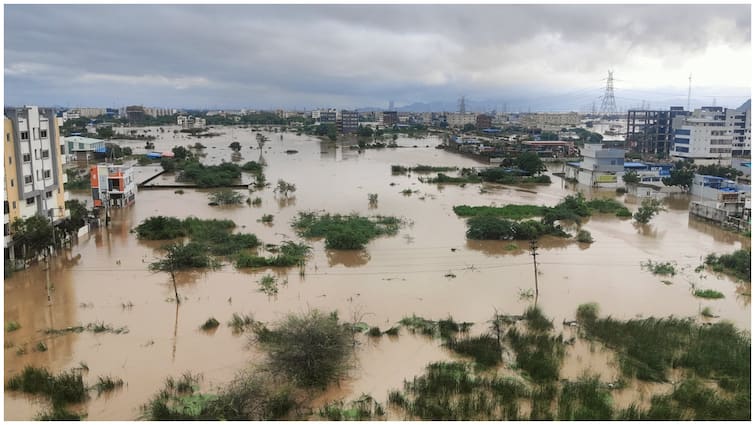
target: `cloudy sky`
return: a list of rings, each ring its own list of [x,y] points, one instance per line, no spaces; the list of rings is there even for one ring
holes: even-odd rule
[[[700,103],[737,106],[750,96],[752,67],[750,5],[494,5],[472,6],[438,5],[334,5],[242,5],[220,6],[192,5],[4,5],[4,85],[6,105],[120,106],[130,104],[194,108],[239,108],[386,107],[390,99],[398,106],[419,102],[442,102],[452,106],[462,94],[474,105],[485,104],[513,110],[589,110],[595,101],[599,109],[608,69],[614,69],[616,100],[620,107],[687,103],[688,74],[692,73],[693,107]]]

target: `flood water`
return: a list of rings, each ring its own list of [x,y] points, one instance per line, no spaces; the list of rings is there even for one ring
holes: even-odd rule
[[[189,370],[204,375],[203,388],[209,389],[229,381],[238,370],[261,362],[263,357],[244,335],[234,335],[225,324],[233,313],[251,313],[256,320],[271,322],[310,309],[337,310],[343,320],[358,319],[384,330],[411,313],[435,320],[452,315],[456,320],[475,322],[480,333],[494,313],[520,314],[532,302],[519,294],[534,287],[533,265],[527,242],[512,250],[508,242],[465,240],[465,221],[452,212],[453,205],[553,204],[580,189],[588,196],[617,197],[612,190],[591,192],[554,177],[552,185],[522,188],[487,184],[459,186],[420,183],[417,174],[391,176],[390,164],[481,166],[474,160],[438,149],[439,138],[398,139],[401,148],[357,151],[289,133],[264,132],[270,138],[261,153],[251,129],[215,128],[224,135],[212,138],[193,139],[166,126],[166,133],[152,127],[157,152],[198,141],[207,146],[205,163],[231,161],[230,143],[237,140],[243,146],[241,163],[264,158],[270,188],[245,195],[262,198],[262,206],[209,207],[207,190],[186,189],[182,195],[170,190],[141,190],[133,207],[112,211],[111,228],[95,230],[50,262],[51,302],[47,301],[45,266],[36,265],[5,280],[5,321],[17,321],[22,328],[5,335],[5,379],[29,365],[44,366],[55,372],[88,364],[85,380],[91,386],[99,376],[121,377],[127,385],[106,396],[93,395],[83,408],[90,420],[132,420],[139,417],[139,407],[161,388],[164,377]],[[687,198],[668,201],[667,209],[645,227],[611,216],[593,216],[583,224],[596,241],[588,246],[556,238],[541,238],[538,253],[539,305],[561,330],[561,321],[573,319],[579,303],[598,302],[601,314],[623,319],[653,316],[696,316],[705,307],[742,329],[750,330],[750,288],[726,276],[693,272],[708,253],[728,253],[750,244],[749,239],[688,218]],[[161,243],[139,241],[130,230],[152,215],[232,219],[238,231],[254,233],[267,244],[297,238],[289,224],[298,211],[397,215],[407,221],[396,236],[375,239],[361,252],[327,251],[322,241],[309,241],[314,249],[302,278],[297,268],[272,271],[288,283],[272,298],[259,291],[257,281],[270,270],[240,271],[227,264],[218,270],[179,274],[179,293],[187,299],[177,308],[169,275],[146,270]],[[401,388],[403,380],[422,373],[427,362],[456,358],[436,341],[402,331],[398,338],[362,339],[351,376],[322,394],[317,400],[354,399],[366,392],[385,403],[388,390]],[[600,373],[605,380],[613,379],[612,356],[579,344],[571,348],[561,375],[572,379],[588,368]],[[28,396],[5,391],[5,420],[30,420],[45,406]],[[122,334],[84,332],[51,337],[41,331],[101,321],[130,331]],[[675,261],[678,272],[674,277],[657,277],[640,267],[641,261]],[[691,295],[691,285],[723,292],[724,300],[702,300]],[[275,182],[281,178],[297,186],[287,200],[273,193]],[[214,333],[203,332],[198,327],[212,315],[222,323]],[[263,214],[274,214],[272,226],[258,222]],[[369,207],[368,193],[378,193],[377,208]],[[639,201],[618,196],[634,212]],[[143,153],[143,141],[124,142]],[[47,352],[33,350],[38,341],[46,342]],[[172,182],[172,176],[161,176],[157,181]],[[400,192],[407,188],[417,192],[407,196]],[[17,355],[18,347],[26,347],[26,354]],[[85,192],[72,198],[86,199]]]

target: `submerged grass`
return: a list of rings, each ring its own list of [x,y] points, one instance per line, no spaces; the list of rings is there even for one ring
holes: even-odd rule
[[[699,325],[692,319],[680,319],[672,317],[662,319],[652,318],[621,321],[611,318],[598,318],[597,311],[587,311],[581,307],[582,312],[580,320],[587,337],[597,339],[618,352],[622,372],[628,377],[635,376],[639,379],[653,381],[665,381],[669,368],[687,368],[699,377],[716,379],[721,387],[731,391],[750,391],[750,339],[748,335],[736,329],[732,324],[727,322]]]
[[[385,216],[362,217],[357,214],[344,215],[336,214],[319,214],[315,212],[299,212],[292,225],[301,236],[311,238],[324,237],[326,249],[342,249],[346,250],[361,249],[371,240],[379,236],[396,234],[401,224],[401,220],[395,217]]]
[[[297,243],[290,241],[285,241],[280,247],[277,255],[270,257],[264,257],[244,252],[239,253],[236,257],[235,264],[237,268],[279,267],[287,267],[303,265],[306,259],[309,255],[311,251],[311,246],[301,243]]]
[[[228,326],[232,328],[232,332],[237,334],[242,333],[246,330],[249,329],[256,323],[253,318],[252,314],[243,314],[233,313],[231,320],[228,322]]]
[[[435,321],[413,315],[410,317],[404,317],[399,323],[408,329],[412,333],[420,333],[428,336],[441,338],[447,340],[453,337],[460,332],[466,333],[473,324],[469,322],[456,322],[450,315],[448,318]]]
[[[693,293],[694,296],[707,299],[720,299],[724,298],[724,294],[718,291],[713,290],[709,289],[696,289]]]
[[[519,415],[518,400],[529,396],[526,385],[512,378],[489,377],[475,376],[470,363],[460,362],[436,362],[428,365],[424,375],[405,381],[403,391],[390,391],[388,399],[390,404],[405,411],[410,417],[425,420],[484,420],[488,419],[517,420]]]
[[[674,264],[670,262],[654,262],[651,260],[646,260],[648,261],[640,264],[642,268],[650,271],[656,275],[669,276],[667,275],[674,276],[676,273],[676,269]]]
[[[17,322],[12,320],[5,323],[5,331],[9,333],[17,330],[21,328],[21,325]]]
[[[20,374],[12,376],[7,383],[6,388],[12,391],[18,391],[31,394],[39,394],[48,397],[52,402],[54,406],[58,406],[68,403],[76,403],[84,401],[87,397],[87,391],[80,373],[73,371],[62,372],[56,375],[51,374],[47,369],[30,366],[26,366]]]
[[[207,331],[215,329],[220,325],[219,321],[213,317],[209,317],[200,327],[200,329]]]
[[[52,328],[44,330],[44,333],[50,335],[62,335],[70,333],[81,333],[85,331],[89,331],[95,333],[103,333],[124,334],[129,332],[129,330],[126,326],[120,327],[115,327],[109,324],[105,324],[104,322],[94,322],[84,325],[79,325],[58,329],[52,329]]]
[[[104,392],[112,391],[123,386],[125,382],[119,378],[114,378],[110,376],[99,376],[96,383],[94,384],[93,388],[97,391],[98,395]]]
[[[258,247],[259,241],[254,234],[231,233],[236,226],[232,220],[202,219],[191,217],[182,220],[172,217],[154,216],[146,219],[134,229],[140,239],[155,240],[165,240],[188,236],[192,242],[200,245],[213,255],[228,256],[243,250]]]
[[[451,338],[445,345],[450,349],[460,354],[474,357],[475,363],[483,367],[492,367],[502,363],[502,348],[498,340],[494,337],[490,335],[479,335],[481,336],[468,337],[459,339]]]
[[[334,421],[340,421],[344,420],[353,421],[371,420],[382,417],[386,414],[381,404],[376,401],[371,395],[363,394],[359,399],[346,403],[342,400],[334,401],[327,404],[318,410],[319,416],[327,420]]]

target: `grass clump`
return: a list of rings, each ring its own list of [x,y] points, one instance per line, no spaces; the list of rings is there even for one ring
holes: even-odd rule
[[[651,318],[621,321],[610,318],[598,318],[596,313],[579,315],[586,337],[598,339],[607,346],[617,351],[621,370],[625,376],[648,381],[665,381],[668,369],[684,367],[702,378],[712,378],[718,380],[719,385],[731,391],[750,391],[750,339],[747,334],[737,330],[731,323],[725,322],[702,325],[697,325],[693,319],[680,319],[671,317],[663,319]]]
[[[611,419],[613,415],[613,411],[610,393],[601,385],[597,376],[584,376],[575,382],[567,382],[563,385],[558,401],[558,407],[557,416],[558,420],[604,420]]]
[[[5,331],[9,333],[17,330],[21,328],[21,325],[17,322],[12,320],[5,323]]]
[[[121,387],[124,385],[124,381],[119,378],[114,378],[110,376],[98,376],[97,382],[95,384],[93,388],[97,391],[98,395],[104,392],[109,392]]]
[[[40,341],[36,344],[35,349],[35,351],[40,352],[45,352],[49,349],[48,348],[44,342]]]
[[[482,182],[482,178],[476,175],[461,175],[457,177],[449,176],[443,173],[438,173],[436,177],[430,178],[420,178],[419,180],[424,183],[447,184],[457,184],[478,183]]]
[[[226,324],[231,328],[233,333],[242,333],[246,330],[250,328],[256,323],[253,318],[251,314],[243,314],[233,313],[231,320]]]
[[[209,317],[200,327],[200,329],[207,331],[215,329],[220,325],[219,321],[213,317]]]
[[[594,242],[594,241],[589,231],[585,230],[579,230],[576,237],[577,241],[581,243],[590,243]]]
[[[710,307],[706,307],[704,308],[703,308],[700,314],[704,317],[709,318],[714,318],[716,317],[712,311]]]
[[[490,335],[480,335],[482,336],[468,337],[459,339],[451,338],[445,345],[450,349],[460,354],[473,357],[477,365],[485,367],[490,367],[498,365],[502,362],[502,349],[500,344],[496,338]]]
[[[648,260],[647,262],[641,263],[641,267],[652,272],[653,274],[667,276],[667,275],[674,276],[676,273],[675,265],[670,262],[653,262],[652,260]]]
[[[465,362],[436,362],[428,365],[423,375],[404,382],[404,392],[392,390],[389,394],[389,403],[394,406],[403,410],[414,418],[425,420],[480,420],[493,419],[516,420],[519,415],[518,400],[529,395],[526,387],[520,381],[509,378],[475,376],[470,364]]]
[[[296,243],[291,241],[287,241],[280,245],[278,254],[272,257],[267,258],[252,254],[242,252],[237,255],[235,263],[237,268],[275,267],[289,267],[303,264],[311,251],[311,246],[301,243]]]
[[[367,335],[371,337],[381,337],[382,335],[382,333],[379,327],[372,327],[367,331]]]
[[[276,277],[268,274],[262,277],[258,282],[259,287],[258,291],[264,293],[268,296],[273,296],[278,294],[278,283]]]
[[[162,240],[188,236],[191,240],[188,245],[195,244],[192,249],[200,248],[213,255],[222,256],[228,256],[243,250],[259,246],[259,241],[254,234],[236,234],[232,232],[236,225],[232,220],[202,219],[191,217],[181,220],[171,217],[156,216],[148,218],[136,227],[135,230],[139,238],[150,240]]]
[[[44,368],[37,368],[33,366],[26,366],[20,374],[11,377],[6,386],[7,390],[18,391],[31,394],[39,394],[45,396],[51,400],[54,406],[61,406],[67,403],[78,403],[84,401],[87,397],[87,392],[81,374],[74,371],[61,372],[60,374],[54,375]]]
[[[385,334],[389,336],[398,336],[399,334],[400,327],[398,326],[393,326],[385,331]]]
[[[231,189],[225,188],[220,190],[213,192],[209,195],[209,198],[211,205],[237,205],[241,204],[243,200],[243,196],[239,193]]]
[[[522,332],[512,326],[506,334],[507,339],[514,351],[518,368],[524,371],[535,383],[543,383],[552,382],[558,379],[561,363],[565,354],[563,340],[560,335],[555,337],[544,333],[530,331]]]
[[[241,169],[238,165],[231,163],[223,163],[219,165],[211,165],[207,166],[202,164],[197,161],[188,161],[183,164],[183,168],[177,179],[178,181],[191,182],[202,188],[229,186],[237,182],[241,176]]]
[[[707,299],[719,299],[724,298],[724,294],[718,291],[709,289],[695,289],[693,293],[694,296]]]
[[[257,206],[261,206],[262,202],[262,200],[260,197],[256,197],[251,201],[251,205],[257,207]]]
[[[613,199],[593,199],[584,203],[592,213],[601,213],[608,214],[612,213],[619,217],[631,217],[631,212],[620,202]]]
[[[78,421],[82,420],[82,416],[78,414],[69,411],[63,407],[55,406],[51,410],[45,411],[36,416],[34,420],[39,421]]]
[[[729,254],[723,254],[719,256],[712,254],[708,255],[705,260],[705,264],[711,267],[714,271],[728,274],[745,281],[751,282],[751,249],[741,249]]]
[[[265,214],[261,217],[260,222],[265,223],[272,223],[274,219],[274,216],[271,214]]]
[[[450,171],[454,171],[458,169],[457,167],[443,166],[417,165],[413,167],[406,167],[398,165],[392,165],[391,170],[392,174],[405,174],[413,171],[419,173],[444,172]]]
[[[487,215],[501,217],[513,220],[519,220],[527,218],[543,216],[548,207],[528,205],[521,205],[509,204],[502,207],[480,206],[457,205],[453,207],[453,211],[460,217],[470,217],[482,215]]]
[[[341,420],[355,421],[370,420],[377,417],[383,417],[385,414],[384,407],[369,395],[364,394],[358,399],[345,404],[342,400],[330,402],[318,410],[319,416],[327,420],[334,421],[343,421]]]
[[[418,333],[433,337],[439,337],[445,340],[450,339],[455,336],[460,332],[467,333],[473,323],[465,322],[458,323],[450,315],[448,318],[435,321],[430,320],[414,315],[410,317],[404,317],[399,323],[408,329],[411,333]]]
[[[352,333],[347,326],[339,320],[336,314],[325,315],[317,310],[313,310],[307,313],[299,315],[291,314],[272,328],[261,327],[255,330],[256,340],[268,354],[270,366],[273,371],[286,376],[304,387],[324,387],[329,383],[343,376],[348,367],[348,359],[352,352]]]
[[[468,239],[481,240],[532,240],[548,234],[562,237],[569,236],[560,227],[552,224],[545,224],[541,222],[530,220],[519,222],[505,219],[494,216],[483,215],[470,217],[467,221],[467,229],[466,236]]]
[[[299,212],[298,216],[294,219],[293,226],[301,236],[313,238],[325,237],[325,248],[347,250],[362,249],[370,240],[383,235],[396,235],[401,224],[401,220],[395,217],[385,216],[363,217],[356,214],[347,215],[333,214],[318,214],[314,212]]]

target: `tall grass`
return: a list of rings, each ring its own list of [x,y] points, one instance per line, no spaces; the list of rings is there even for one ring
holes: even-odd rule
[[[485,367],[490,367],[498,365],[502,362],[502,349],[500,344],[495,337],[488,335],[479,335],[481,336],[468,337],[459,339],[451,338],[445,345],[450,349],[460,354],[473,357],[477,365]]]
[[[715,254],[711,254],[706,257],[705,263],[711,267],[714,271],[726,273],[748,282],[751,280],[751,249],[744,249],[738,250],[730,254],[723,254],[717,257]]]
[[[84,401],[87,397],[87,392],[81,374],[74,371],[61,372],[57,375],[53,375],[46,368],[37,368],[33,366],[26,366],[20,374],[12,376],[7,383],[6,388],[12,391],[18,391],[33,394],[40,394],[49,398],[55,407],[68,403],[76,403]]]
[[[493,419],[516,420],[519,414],[518,400],[529,396],[526,385],[517,380],[509,378],[475,376],[471,364],[462,362],[436,362],[428,365],[423,375],[404,382],[404,391],[390,391],[389,396],[389,404],[406,411],[408,415],[424,420],[478,420]]]

